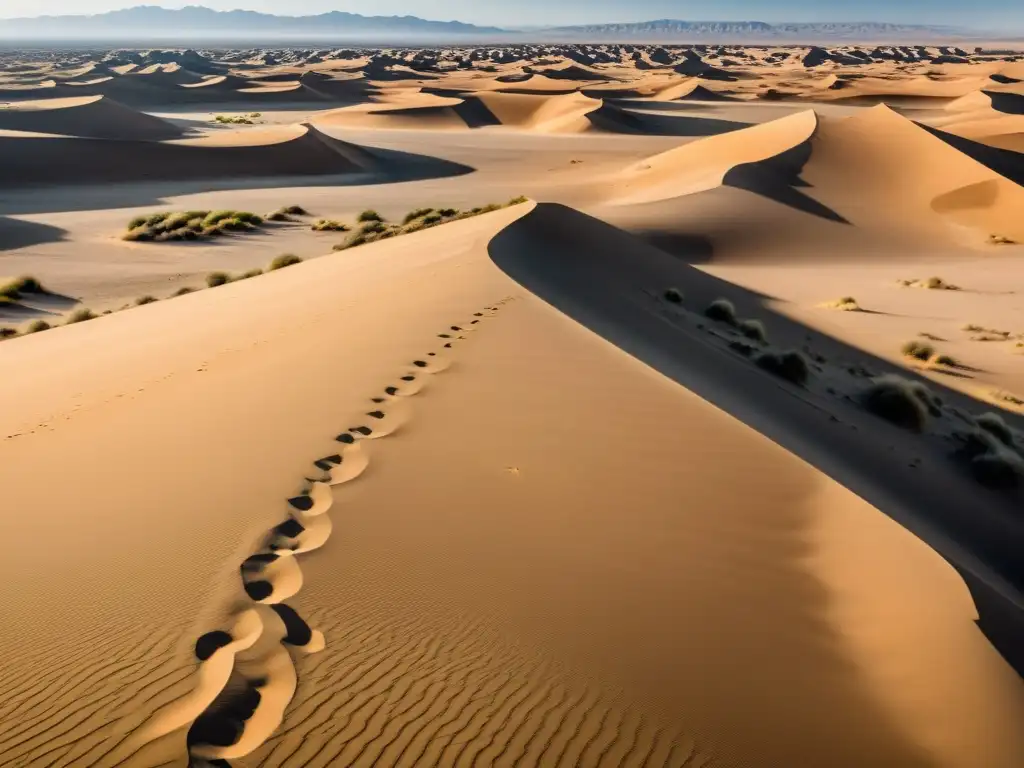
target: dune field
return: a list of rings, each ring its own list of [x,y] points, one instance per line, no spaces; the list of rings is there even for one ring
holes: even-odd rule
[[[8,51],[0,54],[0,440],[7,552],[0,562],[0,767],[619,766],[1021,768],[1024,759],[1024,53],[926,46],[526,46],[446,49]]]

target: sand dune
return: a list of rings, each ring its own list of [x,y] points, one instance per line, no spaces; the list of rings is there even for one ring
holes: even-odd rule
[[[5,415],[3,453],[10,509],[32,504],[55,455],[80,455],[50,492],[49,571],[11,594],[0,642],[12,665],[0,707],[38,703],[47,681],[60,680],[41,707],[0,735],[5,763],[150,766],[204,757],[247,765],[419,764],[644,765],[910,765],[1016,767],[1021,759],[1024,690],[974,624],[974,608],[961,580],[933,551],[863,501],[769,440],[561,314],[548,303],[576,302],[585,320],[646,343],[676,345],[680,361],[707,356],[690,332],[669,333],[642,291],[677,276],[678,261],[616,230],[557,206],[519,207],[308,263],[257,279],[7,344],[11,372],[0,384],[7,401],[33,392],[32,407]],[[16,547],[3,561],[8,584],[38,561],[38,551]],[[740,363],[725,371],[751,390],[766,387],[762,375]],[[353,477],[335,477],[358,453],[369,463]],[[154,568],[152,540],[174,553]],[[88,611],[71,610],[85,588],[94,596]],[[43,360],[57,370],[43,381],[30,374]],[[271,592],[246,597],[263,574]],[[117,546],[102,546],[115,522]],[[378,432],[395,408],[402,418]],[[85,522],[82,507],[105,512]]]
[[[255,177],[274,175],[364,174],[376,167],[374,156],[361,148],[326,136],[310,125],[288,127],[221,132],[208,137],[167,142],[156,142],[22,136],[0,136],[0,179],[10,184],[29,185],[68,183],[90,183],[152,179],[157,172],[160,178],[170,180]]]
[[[662,88],[657,91],[653,98],[659,101],[728,101],[730,97],[706,86],[697,79],[690,79],[685,81]]]
[[[134,110],[103,96],[20,102],[0,108],[0,130],[12,130],[93,138],[158,140],[178,137],[183,133],[179,128],[163,120]]]

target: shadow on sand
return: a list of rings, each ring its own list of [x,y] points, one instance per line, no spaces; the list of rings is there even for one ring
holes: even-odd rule
[[[661,242],[674,251],[671,255],[599,220],[558,204],[542,204],[494,238],[488,252],[496,265],[523,286],[597,334],[757,430],[853,491],[927,543],[958,570],[973,595],[982,631],[1015,669],[1024,675],[1024,559],[1024,522],[1020,518],[1020,499],[994,493],[976,484],[949,455],[953,446],[938,444],[875,419],[849,401],[788,385],[759,370],[747,360],[667,321],[653,297],[671,285],[682,289],[688,306],[702,308],[721,296],[733,301],[740,315],[764,320],[774,346],[809,349],[836,365],[921,380],[949,404],[971,414],[995,409],[774,312],[767,296],[727,283],[692,266],[689,259],[708,260],[713,248],[696,236]],[[1004,412],[1004,418],[1018,429],[1024,428],[1024,418]],[[896,457],[921,457],[909,466]],[[750,402],[751,391],[759,393],[757,402]]]

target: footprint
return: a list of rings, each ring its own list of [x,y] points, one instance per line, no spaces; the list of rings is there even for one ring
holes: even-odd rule
[[[403,398],[395,398],[388,401],[379,408],[369,411],[365,414],[366,422],[361,426],[351,428],[349,432],[363,439],[377,439],[394,434],[411,419],[412,406],[410,402]]]
[[[273,553],[259,553],[246,559],[240,568],[243,587],[247,595],[255,602],[268,605],[282,602],[296,595],[301,589],[303,582],[302,571],[294,556],[294,551],[280,551]]]
[[[345,448],[340,465],[335,466],[330,472],[330,477],[328,481],[331,486],[338,485],[349,482],[359,477],[368,467],[368,456],[360,444],[356,443]]]

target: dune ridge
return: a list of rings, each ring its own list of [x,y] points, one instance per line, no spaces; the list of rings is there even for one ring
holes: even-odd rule
[[[176,138],[182,135],[182,130],[167,121],[132,109],[103,96],[34,101],[23,101],[4,107],[0,105],[0,130],[12,130],[92,138],[114,139],[159,140]]]

